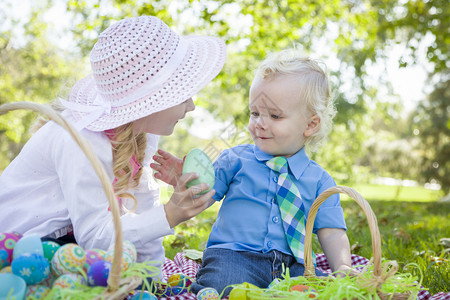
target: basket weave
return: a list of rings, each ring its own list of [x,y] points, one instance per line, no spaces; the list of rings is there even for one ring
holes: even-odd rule
[[[321,204],[333,194],[342,193],[347,195],[357,202],[366,215],[371,233],[373,258],[371,260],[374,266],[373,270],[372,279],[369,284],[372,288],[376,289],[377,293],[381,299],[407,299],[411,296],[411,292],[387,294],[380,291],[381,286],[386,280],[397,272],[398,266],[396,261],[387,262],[383,268],[381,261],[381,238],[376,217],[368,202],[355,190],[349,187],[341,186],[337,186],[329,188],[320,194],[318,198],[315,200],[310,209],[307,220],[305,236],[304,252],[305,270],[304,276],[310,278],[315,277],[315,268],[313,264],[312,253],[312,231],[317,212]],[[366,268],[361,272],[364,272],[368,269]]]
[[[112,265],[108,279],[108,286],[96,299],[123,299],[132,291],[142,283],[142,279],[137,276],[130,276],[125,278],[121,278],[121,262],[123,250],[123,241],[120,217],[120,210],[109,178],[101,163],[93,151],[88,141],[78,133],[78,131],[70,124],[56,111],[48,105],[26,102],[17,102],[13,103],[8,103],[0,106],[0,116],[10,111],[22,109],[34,111],[44,115],[48,118],[61,126],[68,131],[80,147],[92,164],[101,182],[106,195],[108,199],[110,209],[112,214],[115,232],[115,236],[114,255],[112,261]]]

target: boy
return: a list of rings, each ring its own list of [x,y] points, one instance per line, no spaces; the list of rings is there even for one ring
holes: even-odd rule
[[[304,228],[310,207],[318,195],[328,188],[336,185],[331,176],[321,167],[306,156],[305,147],[315,148],[329,133],[335,112],[330,96],[328,78],[316,61],[301,57],[296,50],[285,50],[269,57],[260,65],[250,90],[250,117],[248,126],[254,145],[240,145],[223,151],[214,164],[216,176],[214,200],[223,200],[217,219],[212,229],[203,258],[203,264],[197,275],[197,281],[190,287],[194,293],[205,287],[212,287],[221,292],[227,285],[247,282],[265,288],[276,278],[281,277],[282,265],[289,268],[290,276],[301,276],[304,272],[303,248]],[[351,261],[350,248],[343,213],[338,195],[333,195],[322,204],[315,219],[314,228],[332,270],[345,273],[350,271]],[[154,177],[163,178],[171,155],[160,151],[163,156],[154,159],[162,165],[151,165],[158,173]],[[325,275],[317,269],[316,275]],[[228,288],[223,295],[230,293]],[[286,197],[291,199],[284,203]]]

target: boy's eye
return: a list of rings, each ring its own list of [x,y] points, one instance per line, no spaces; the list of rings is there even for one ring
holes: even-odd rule
[[[255,116],[259,116],[259,113],[257,112],[251,112],[251,115],[257,117]]]
[[[272,115],[270,116],[274,119],[279,119],[282,118],[278,115]]]

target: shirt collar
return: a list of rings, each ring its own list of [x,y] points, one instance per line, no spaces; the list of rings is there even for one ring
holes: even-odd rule
[[[306,168],[309,164],[310,160],[307,154],[304,147],[295,154],[287,159],[289,168],[294,177],[298,180]],[[265,162],[269,160],[275,156],[273,156],[262,151],[254,144],[254,152],[256,159],[260,161]]]

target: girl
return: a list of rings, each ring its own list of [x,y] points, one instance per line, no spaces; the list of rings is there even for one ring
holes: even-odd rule
[[[84,137],[88,139],[108,174],[123,208],[121,218],[124,239],[133,242],[138,251],[138,261],[153,260],[164,262],[163,236],[173,233],[173,227],[199,213],[206,208],[213,195],[214,189],[199,198],[193,199],[196,194],[209,188],[205,183],[188,189],[185,184],[198,176],[192,173],[180,178],[168,203],[163,206],[159,205],[159,188],[152,178],[149,165],[156,150],[159,135],[170,135],[178,121],[195,108],[192,97],[216,76],[222,68],[226,57],[224,42],[214,37],[181,37],[155,16],[142,16],[122,20],[109,27],[101,34],[90,55],[92,74],[78,81],[72,89],[69,98],[60,102],[65,108],[62,115],[77,128]],[[32,137],[15,160],[5,169],[0,178],[0,232],[18,232],[25,235],[34,234],[57,239],[73,234],[77,243],[86,249],[98,248],[107,250],[113,242],[113,221],[101,183],[88,159],[66,131],[51,121],[42,126]]]

